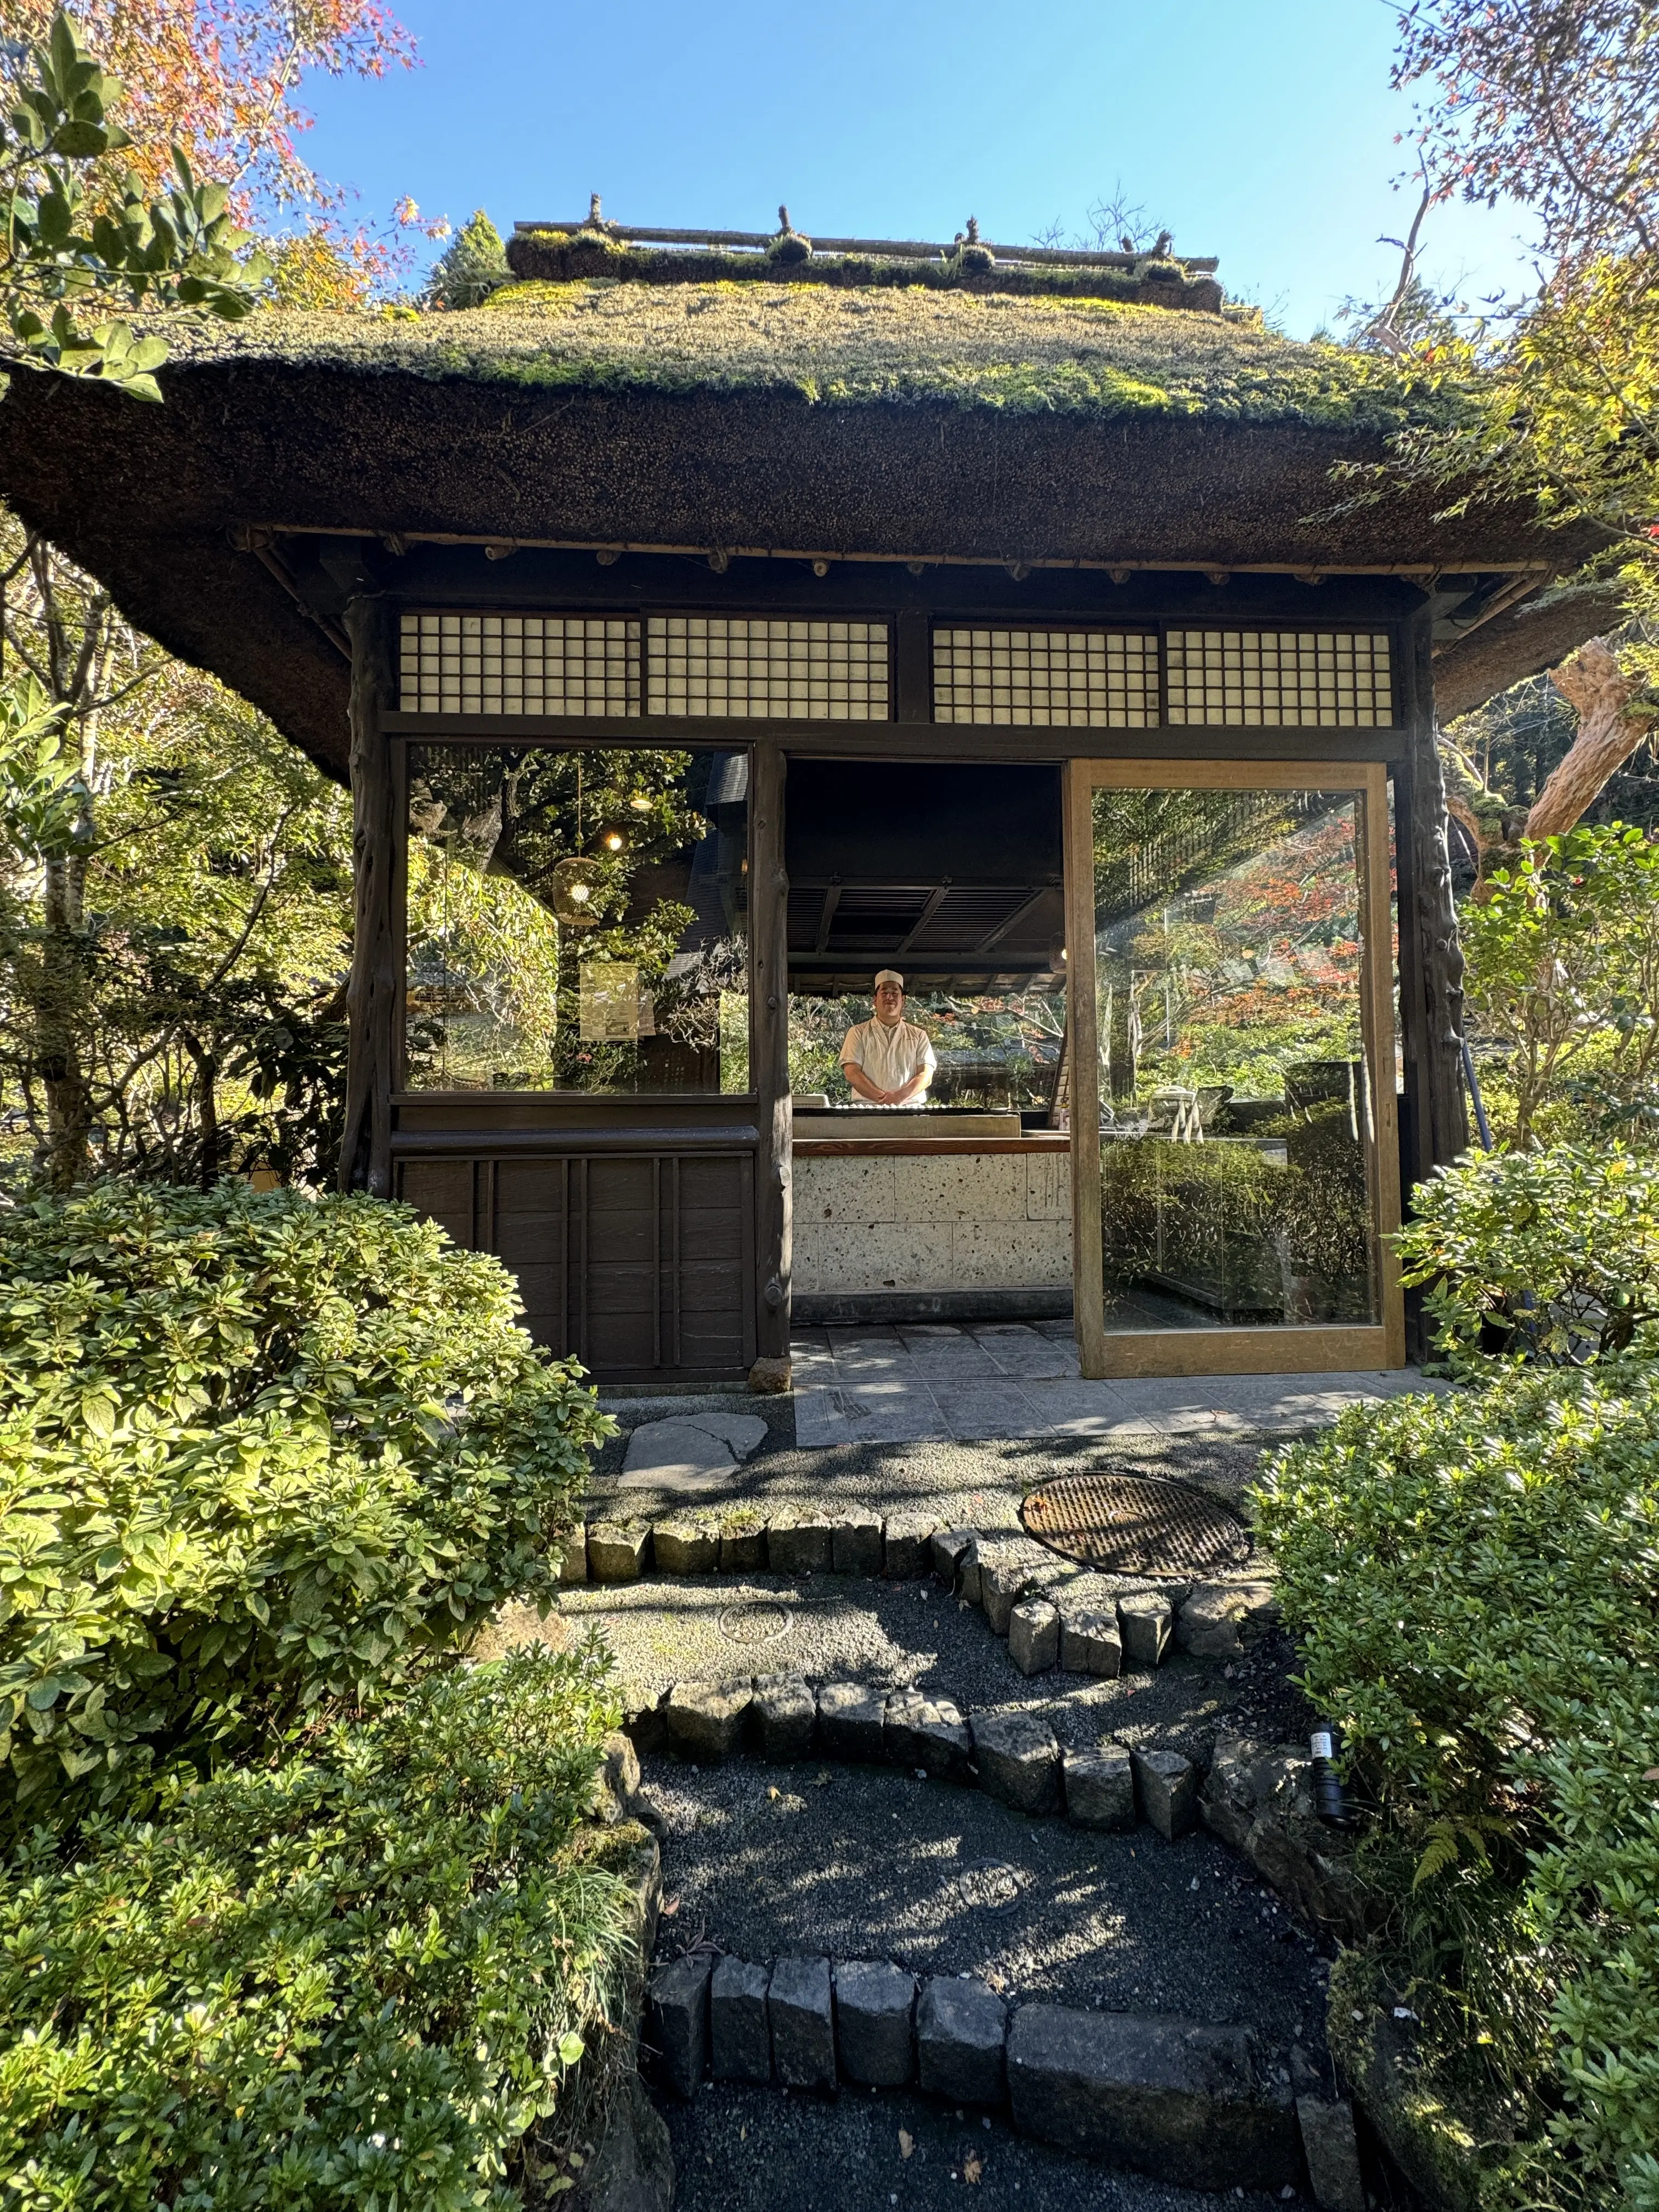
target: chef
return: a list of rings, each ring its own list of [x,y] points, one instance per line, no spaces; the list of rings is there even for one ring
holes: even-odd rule
[[[935,1054],[925,1030],[903,1020],[904,991],[902,976],[890,969],[879,971],[874,980],[873,1018],[849,1028],[840,1053],[841,1069],[856,1096],[878,1106],[921,1105],[936,1068]]]

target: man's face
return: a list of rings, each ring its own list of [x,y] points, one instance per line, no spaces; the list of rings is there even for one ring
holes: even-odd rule
[[[904,994],[901,987],[892,982],[884,982],[877,986],[874,994],[874,1007],[877,1018],[887,1024],[894,1024],[901,1020],[904,1001]]]

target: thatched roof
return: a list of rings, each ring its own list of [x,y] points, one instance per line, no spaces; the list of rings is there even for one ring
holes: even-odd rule
[[[1069,298],[772,283],[654,285],[589,282],[514,284],[470,313],[330,315],[264,311],[240,327],[178,326],[159,408],[94,385],[19,373],[0,410],[0,494],[111,586],[126,612],[176,653],[216,670],[331,769],[344,760],[344,668],[334,647],[246,547],[251,525],[375,540],[444,536],[510,544],[725,549],[1007,564],[1468,571],[1570,562],[1571,552],[1521,512],[1481,508],[1437,521],[1427,501],[1401,497],[1334,515],[1333,464],[1376,457],[1388,432],[1449,404],[1380,362],[1274,337],[1248,319]]]

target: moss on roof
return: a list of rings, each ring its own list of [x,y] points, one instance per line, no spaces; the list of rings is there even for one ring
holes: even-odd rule
[[[1179,416],[1376,434],[1445,412],[1447,396],[1381,361],[1328,345],[1287,341],[1247,319],[1100,301],[945,293],[918,288],[859,291],[787,283],[650,287],[592,279],[570,283],[526,282],[505,286],[476,310],[366,316],[268,310],[228,332],[184,326],[171,333],[179,360],[236,357],[544,391],[563,388],[639,394],[791,394],[831,407],[942,402],[969,409],[1096,420]]]

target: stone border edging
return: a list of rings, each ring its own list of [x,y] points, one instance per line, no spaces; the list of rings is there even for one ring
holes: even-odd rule
[[[1351,2101],[1331,2095],[1318,2067],[1297,2046],[1288,2068],[1270,2063],[1255,2032],[1164,2015],[1085,2011],[1039,2001],[1011,2003],[975,1976],[918,1977],[890,1960],[832,1961],[823,1955],[779,1959],[768,1967],[709,1949],[695,1949],[653,1969],[647,1996],[647,2035],[656,2077],[678,2097],[692,2099],[704,2077],[834,2094],[842,2081],[869,2088],[915,2087],[957,2106],[1008,2110],[1016,2130],[1066,2150],[1191,2190],[1290,2189],[1310,2179],[1316,2202],[1330,2212],[1365,2212]]]

